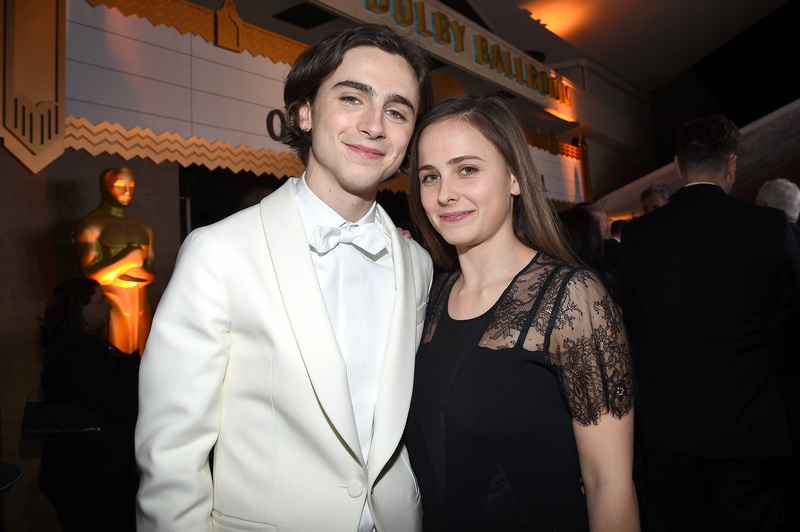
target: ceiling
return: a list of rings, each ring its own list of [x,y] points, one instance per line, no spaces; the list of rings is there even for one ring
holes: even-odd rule
[[[531,19],[538,20],[584,55],[590,57],[644,92],[649,93],[665,85],[710,53],[788,1],[786,0],[467,0],[484,19],[491,30],[521,50],[536,49],[537,42],[530,35],[538,35],[529,30],[540,24]],[[572,53],[567,50],[554,49],[549,53],[545,51],[547,62],[576,58],[559,55]],[[521,8],[527,16],[520,18]]]
[[[542,52],[546,63],[590,57],[645,93],[650,93],[671,81],[704,57],[788,1],[786,0],[438,0],[479,23],[520,50]],[[234,0],[238,13],[245,21],[305,43],[311,43],[351,22],[336,18],[310,29],[304,29],[273,16],[301,4],[303,0]],[[223,0],[190,0],[195,3],[214,10],[221,8]]]

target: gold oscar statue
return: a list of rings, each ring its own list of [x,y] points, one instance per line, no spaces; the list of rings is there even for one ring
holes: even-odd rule
[[[95,280],[101,285],[107,299],[112,306],[109,324],[109,341],[124,353],[131,353],[138,349],[143,352],[152,321],[152,310],[149,303],[146,286],[155,279],[154,230],[150,224],[127,215],[125,211],[133,196],[135,183],[132,171],[127,168],[108,168],[100,176],[101,201],[100,206],[77,222],[75,231],[80,265],[84,276]]]

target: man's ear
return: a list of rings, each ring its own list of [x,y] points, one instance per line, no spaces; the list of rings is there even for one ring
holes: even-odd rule
[[[685,184],[686,186],[686,179],[682,172],[679,164],[679,160],[677,155],[675,155],[674,158],[674,165],[676,172],[678,176],[682,181],[684,186]]]
[[[728,160],[726,164],[726,179],[729,175],[731,180],[735,180],[736,167],[737,157],[736,155],[732,155]]]
[[[726,193],[730,193],[736,178],[736,166],[737,156],[733,154],[728,160],[726,164],[725,170],[725,174],[723,178],[724,183],[723,187]]]
[[[302,131],[308,132],[312,130],[311,109],[310,102],[306,101],[298,110],[298,125]]]

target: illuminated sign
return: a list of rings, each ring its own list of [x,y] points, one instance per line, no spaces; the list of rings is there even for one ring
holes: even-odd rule
[[[560,80],[515,51],[503,47],[489,34],[485,35],[476,31],[468,25],[460,23],[453,15],[449,15],[438,8],[431,8],[429,2],[406,0],[364,0],[366,10],[375,15],[389,19],[397,26],[403,28],[413,28],[418,35],[441,47],[452,47],[454,55],[471,54],[475,64],[490,71],[495,76],[502,76],[522,87],[535,92],[541,97],[547,97],[564,105],[571,106],[570,88]]]

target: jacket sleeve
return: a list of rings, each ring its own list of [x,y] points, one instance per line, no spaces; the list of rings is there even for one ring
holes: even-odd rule
[[[228,300],[212,244],[201,229],[190,234],[180,251],[173,275],[158,308],[141,364],[139,394],[139,415],[136,431],[136,454],[141,476],[137,508],[137,531],[163,531],[210,532],[213,495],[208,457],[219,433],[222,387],[229,356],[230,318]]]

